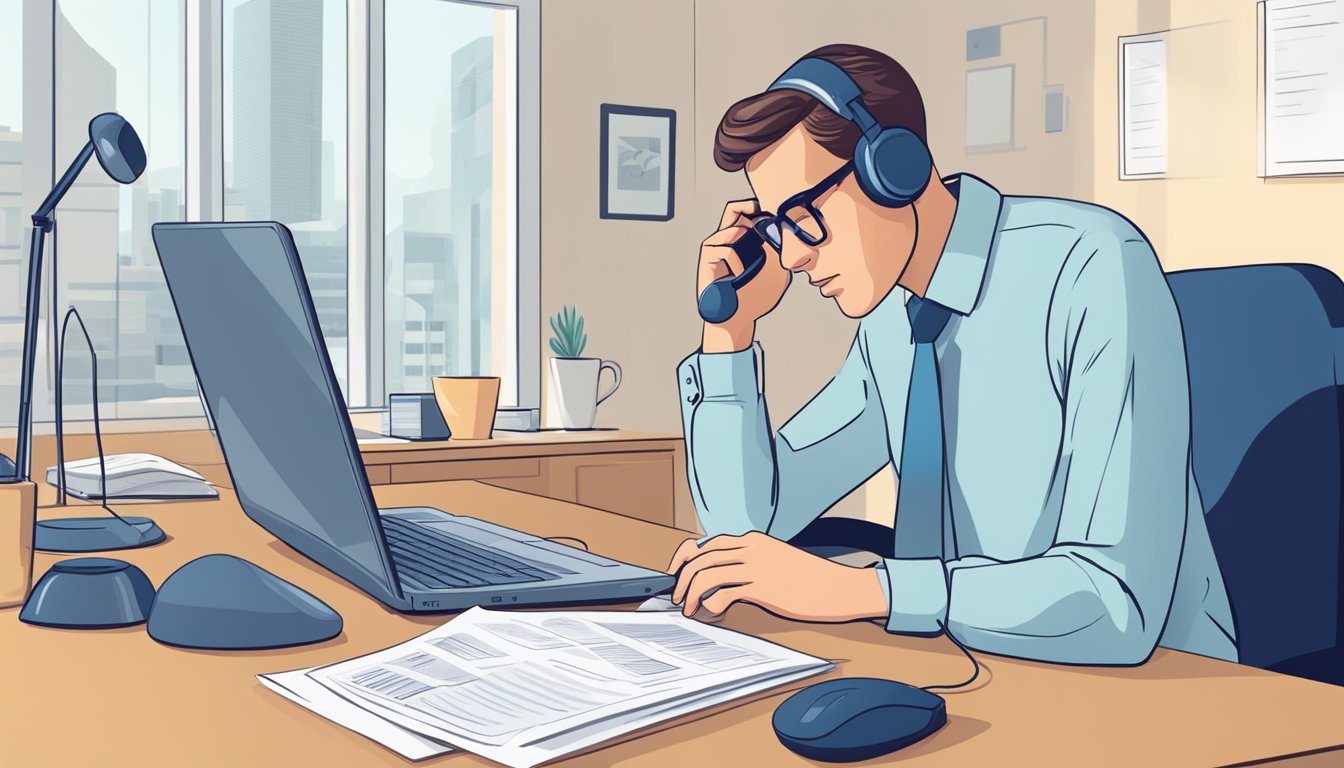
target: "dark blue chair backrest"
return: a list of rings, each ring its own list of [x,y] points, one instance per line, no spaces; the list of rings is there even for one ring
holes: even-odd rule
[[[1344,286],[1332,272],[1310,265],[1265,265],[1176,272],[1168,276],[1184,329],[1190,374],[1194,471],[1204,503],[1207,523],[1233,605],[1242,663],[1327,679],[1339,670],[1311,668],[1311,664],[1338,664],[1344,631],[1341,615],[1341,386],[1344,381]],[[1302,666],[1293,662],[1305,658],[1328,659]]]

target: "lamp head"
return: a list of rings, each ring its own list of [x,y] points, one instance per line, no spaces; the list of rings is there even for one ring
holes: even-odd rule
[[[89,137],[100,165],[111,178],[122,184],[132,183],[142,174],[146,166],[146,152],[134,128],[120,115],[110,112],[96,115],[89,123]]]

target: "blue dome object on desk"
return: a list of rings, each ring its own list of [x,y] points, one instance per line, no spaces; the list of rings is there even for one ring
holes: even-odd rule
[[[316,597],[250,562],[230,555],[212,554],[187,562],[162,583],[151,611],[148,626],[150,636],[161,643],[190,648],[222,650],[252,650],[288,647],[324,641],[341,633],[344,624],[340,615]]]
[[[124,561],[105,558],[78,558],[57,562],[43,575],[23,606],[19,618],[26,623],[49,627],[100,629],[135,625],[146,621],[155,597],[154,587],[146,575],[137,567]]]
[[[74,553],[120,550],[154,545],[163,541],[166,537],[165,533],[151,518],[139,516],[121,516],[117,517],[88,517],[38,520],[35,529],[35,548],[40,551]]]

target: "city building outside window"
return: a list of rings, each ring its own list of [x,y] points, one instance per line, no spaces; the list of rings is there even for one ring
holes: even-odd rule
[[[383,407],[387,392],[428,391],[435,375],[499,375],[502,406],[538,406],[539,390],[539,12],[537,0],[369,0],[229,0],[197,4],[188,0],[0,0],[0,68],[13,75],[0,82],[0,428],[15,425],[31,213],[85,141],[88,120],[100,111],[118,111],[137,129],[148,151],[148,169],[134,185],[117,186],[92,164],[62,203],[48,251],[56,280],[44,275],[34,410],[39,422],[53,419],[54,324],[69,304],[80,308],[98,351],[100,412],[104,418],[197,417],[202,413],[193,371],[151,239],[152,222],[192,220],[277,220],[293,231],[333,366],[350,407]],[[66,418],[90,418],[90,363],[79,344],[66,354]]]

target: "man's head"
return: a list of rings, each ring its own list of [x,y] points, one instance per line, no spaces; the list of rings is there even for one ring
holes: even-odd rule
[[[716,163],[726,171],[745,170],[763,212],[780,213],[779,206],[798,193],[813,189],[854,157],[854,149],[862,135],[858,126],[831,111],[812,96],[795,90],[774,90],[741,100],[727,110],[718,128],[714,147]],[[813,246],[785,227],[781,255],[784,267],[805,273],[824,295],[833,297],[846,316],[861,317],[874,309],[895,285],[908,259],[915,237],[915,220],[912,208],[888,208],[868,198],[851,172],[836,185],[819,191],[813,206],[821,215],[822,223],[793,217],[808,234],[825,233],[825,239]],[[902,126],[924,141],[926,128],[922,99],[911,77],[897,62],[880,52],[854,45],[832,45],[815,50],[804,57],[828,60],[843,69],[861,90],[864,104],[882,126]]]

